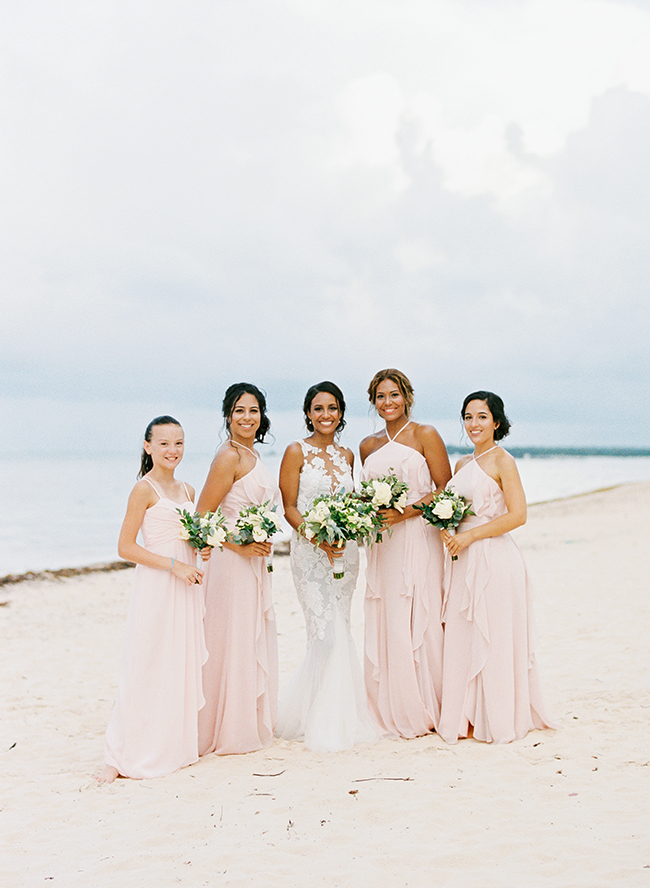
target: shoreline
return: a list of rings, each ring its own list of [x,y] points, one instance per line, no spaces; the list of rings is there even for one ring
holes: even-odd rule
[[[121,560],[106,562],[101,562],[93,564],[53,569],[45,569],[14,574],[10,574],[0,577],[0,587],[19,584],[24,582],[48,580],[60,580],[76,576],[97,573],[104,573],[134,568],[135,564]],[[633,488],[650,484],[648,481],[636,481],[610,485],[585,492],[573,494],[565,497],[557,497],[528,504],[529,517],[533,510],[555,503],[566,502],[626,487]],[[279,557],[289,556],[290,552],[290,539],[283,539],[274,544],[273,555]]]

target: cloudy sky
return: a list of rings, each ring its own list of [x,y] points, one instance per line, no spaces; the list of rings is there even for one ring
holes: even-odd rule
[[[650,329],[650,3],[603,0],[111,0],[0,0],[0,295],[0,405],[15,423],[14,441],[47,415],[52,440],[101,411],[115,419],[137,414],[140,426],[169,405],[179,414],[214,410],[229,382],[248,378],[268,391],[271,413],[297,408],[308,385],[325,377],[340,382],[355,413],[366,414],[365,387],[377,368],[403,368],[415,385],[419,418],[450,428],[465,393],[479,387],[499,391],[525,443],[650,445],[648,336]]]

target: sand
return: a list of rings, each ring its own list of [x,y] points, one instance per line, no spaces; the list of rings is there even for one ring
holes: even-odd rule
[[[527,525],[515,532],[537,586],[538,658],[549,710],[564,723],[560,731],[537,731],[510,745],[493,747],[468,739],[451,748],[434,735],[409,741],[386,740],[337,754],[313,754],[298,743],[278,741],[268,750],[242,756],[210,757],[167,778],[99,785],[91,777],[103,761],[103,736],[113,705],[132,572],[99,573],[56,580],[36,580],[0,588],[1,687],[0,766],[1,885],[5,888],[52,885],[67,888],[202,886],[348,886],[380,888],[582,886],[650,886],[650,724],[649,666],[650,484],[638,484],[532,507]],[[304,629],[286,558],[277,558],[273,577],[283,682],[304,653]],[[355,636],[361,651],[362,579],[353,610]]]

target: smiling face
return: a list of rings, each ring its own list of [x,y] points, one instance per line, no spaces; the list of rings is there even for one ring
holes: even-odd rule
[[[335,396],[327,392],[319,392],[314,396],[307,414],[315,432],[327,436],[333,436],[337,430],[341,419],[341,411]]]
[[[391,379],[385,379],[377,385],[374,403],[378,413],[386,422],[391,422],[397,420],[406,415],[406,402],[404,396],[396,382]]]
[[[474,447],[491,446],[494,444],[494,435],[495,431],[498,427],[498,423],[495,421],[486,401],[482,400],[472,400],[466,406],[463,418],[465,430]]]
[[[172,470],[180,463],[184,452],[184,432],[180,426],[174,424],[155,425],[151,430],[151,441],[143,441],[143,449],[151,456],[154,467]]]
[[[245,440],[254,439],[261,422],[261,411],[256,396],[245,391],[236,402],[233,408],[228,421],[229,434],[236,439],[241,438]]]

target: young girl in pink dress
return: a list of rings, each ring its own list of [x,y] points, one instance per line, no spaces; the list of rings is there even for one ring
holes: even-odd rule
[[[243,753],[269,746],[272,742],[277,712],[278,676],[277,633],[271,595],[271,576],[266,567],[266,558],[272,553],[269,541],[244,544],[224,543],[224,551],[213,551],[206,569],[205,598],[205,635],[209,656],[203,671],[203,682],[206,704],[199,714],[199,749],[201,755],[212,752],[220,754]],[[226,391],[222,407],[229,438],[217,451],[197,505],[199,512],[214,511],[220,506],[232,529],[243,507],[269,501],[271,506],[280,504],[280,493],[277,483],[254,449],[255,442],[262,442],[270,427],[264,394],[251,383],[236,383]]]
[[[464,519],[454,536],[445,530],[439,531],[448,552],[458,560],[447,559],[443,616],[445,627],[442,702],[438,733],[448,744],[473,734],[475,739],[502,744],[523,737],[533,728],[554,727],[542,699],[537,668],[531,585],[519,550],[509,532],[526,522],[526,500],[515,461],[498,443],[511,429],[500,397],[491,392],[478,391],[466,396],[461,413],[466,432],[474,447],[474,453],[459,460],[450,486],[472,503],[473,514]]]
[[[442,632],[441,619],[443,550],[438,533],[420,519],[421,513],[412,505],[430,501],[435,490],[444,487],[451,475],[446,449],[435,428],[412,421],[413,388],[405,375],[396,369],[385,369],[376,374],[368,389],[369,398],[386,425],[382,431],[363,440],[360,446],[363,481],[392,473],[408,484],[408,504],[402,513],[393,508],[384,510],[384,521],[393,532],[367,550],[365,617],[365,678],[371,708],[381,728],[389,735],[410,738],[426,734],[437,727],[442,679]]]
[[[137,564],[127,619],[126,637],[120,672],[117,699],[106,736],[106,766],[96,779],[110,784],[117,777],[148,778],[166,775],[198,760],[197,714],[204,701],[201,688],[201,668],[207,656],[203,633],[203,597],[200,587],[204,573],[196,567],[196,553],[180,536],[181,524],[177,508],[193,510],[194,490],[173,476],[184,454],[184,435],[180,424],[171,416],[161,416],[153,420],[146,429],[139,478],[131,493],[119,538],[118,550],[120,557]],[[137,536],[141,530],[144,546],[138,545]]]

